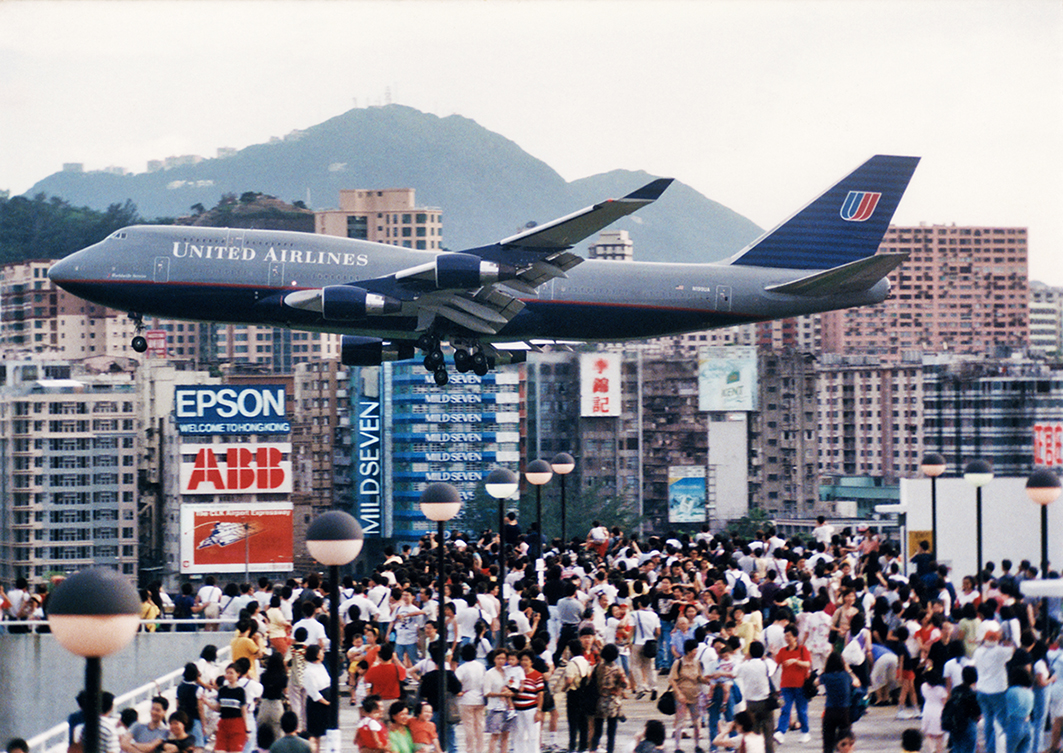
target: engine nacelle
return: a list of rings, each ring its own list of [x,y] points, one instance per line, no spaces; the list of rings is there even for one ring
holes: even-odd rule
[[[415,354],[414,344],[405,342],[393,343],[386,343],[378,338],[355,336],[341,336],[341,363],[346,366],[376,366],[386,362],[406,360],[413,358]]]
[[[369,315],[380,315],[398,312],[402,306],[399,301],[355,286],[337,285],[323,288],[320,293],[321,309],[322,317],[327,320],[344,321],[362,319]]]
[[[472,254],[456,253],[448,253],[437,256],[435,260],[435,278],[436,286],[441,289],[458,288],[477,288],[497,282],[501,279],[509,279],[515,276],[516,269],[485,260]]]

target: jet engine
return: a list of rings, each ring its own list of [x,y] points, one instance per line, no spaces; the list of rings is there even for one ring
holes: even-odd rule
[[[341,336],[341,363],[346,366],[375,366],[387,362],[406,360],[413,358],[415,353],[415,347],[413,343],[404,342],[386,343],[382,340],[377,338],[356,336]]]
[[[444,253],[435,257],[433,261],[396,273],[396,279],[413,278],[423,280],[432,284],[438,289],[476,289],[502,280],[513,279],[516,275],[516,269],[507,265],[501,265],[468,253]]]
[[[334,285],[319,289],[303,290],[291,293],[284,297],[284,303],[294,308],[320,312],[324,320],[345,321],[363,319],[370,315],[379,315],[395,313],[401,310],[401,301],[387,296],[370,292],[360,287],[345,285]]]

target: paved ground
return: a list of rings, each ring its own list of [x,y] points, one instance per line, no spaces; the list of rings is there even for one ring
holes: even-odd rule
[[[896,707],[873,707],[853,726],[856,737],[855,753],[899,753],[901,732],[909,728],[920,728],[919,719],[900,721],[895,719]],[[671,737],[673,717],[662,717],[648,697],[641,701],[625,700],[624,711],[628,720],[618,726],[616,753],[630,753],[635,735],[644,728],[646,720],[659,717],[664,721],[669,735],[664,749],[670,753],[674,750]],[[795,730],[787,735],[784,744],[775,746],[777,753],[818,753],[822,750],[821,721],[823,699],[822,694],[810,702],[809,717],[812,740],[806,744],[799,743],[800,733]],[[344,696],[341,709],[341,750],[345,753],[353,749],[354,729],[360,716]],[[556,741],[562,745],[567,744],[567,727],[564,716],[564,698],[559,694],[561,713]],[[681,749],[684,753],[694,753],[693,740],[684,739]],[[462,731],[459,725],[457,732],[458,749],[465,753]],[[659,688],[663,689],[666,685],[663,678],[659,678]],[[934,749],[925,743],[923,750],[932,753]],[[601,749],[604,753],[604,738]]]

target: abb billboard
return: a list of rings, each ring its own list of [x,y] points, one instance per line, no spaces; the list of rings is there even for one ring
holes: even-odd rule
[[[1063,423],[1039,423],[1034,425],[1034,465],[1051,467],[1063,465]]]
[[[253,571],[262,572],[288,571],[293,567],[293,505],[289,502],[263,502],[246,505],[232,504],[185,504],[181,506],[181,572],[191,574]]]
[[[290,493],[292,489],[292,469],[290,457],[291,443],[261,444],[238,444],[181,445],[182,461],[180,465],[180,492],[185,495],[243,494],[268,493]]]

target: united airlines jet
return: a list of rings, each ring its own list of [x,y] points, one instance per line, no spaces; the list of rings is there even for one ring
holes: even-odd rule
[[[683,264],[587,260],[570,250],[616,220],[658,199],[672,181],[660,178],[619,199],[608,200],[488,245],[457,252],[420,251],[361,240],[293,232],[175,226],[131,226],[54,264],[48,275],[57,285],[89,301],[128,312],[138,329],[133,350],[145,351],[142,316],[261,325],[342,334],[342,362],[347,365],[373,365],[423,354],[423,364],[441,386],[449,381],[442,345],[450,343],[455,369],[484,375],[494,362],[520,360],[527,351],[555,341],[616,341],[657,337],[879,303],[889,295],[887,274],[908,258],[906,254],[876,252],[918,162],[918,158],[880,155],[872,158],[784,222],[727,260],[700,264]]]

